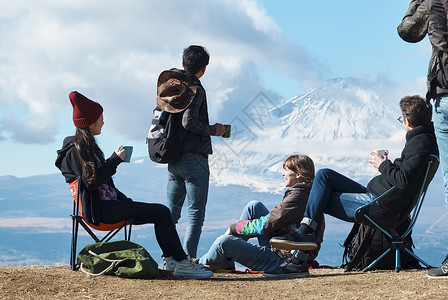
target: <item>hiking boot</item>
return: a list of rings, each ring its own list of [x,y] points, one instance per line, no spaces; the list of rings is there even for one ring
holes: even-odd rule
[[[268,277],[274,278],[291,277],[305,277],[309,276],[308,265],[305,263],[299,264],[295,264],[289,260],[288,260],[284,262],[278,267],[278,268],[272,271],[266,272],[263,273],[263,276]]]
[[[204,267],[209,270],[216,273],[229,273],[235,271],[235,264],[233,260],[227,259],[223,261],[218,263],[205,264]]]
[[[165,270],[168,271],[173,272],[175,268],[176,262],[172,257],[163,257],[162,255],[162,265],[160,267],[161,270]]]
[[[448,276],[448,254],[442,263],[441,266],[437,268],[433,268],[429,269],[427,275],[431,278],[447,278]]]
[[[274,237],[270,239],[270,243],[273,247],[286,250],[312,250],[317,248],[317,244],[315,236],[313,232],[308,234],[301,230],[297,230],[280,237]]]
[[[180,261],[176,261],[174,270],[173,275],[175,277],[180,277],[194,279],[203,279],[208,278],[213,276],[213,272],[210,271],[193,262],[193,261],[189,259],[187,259]]]

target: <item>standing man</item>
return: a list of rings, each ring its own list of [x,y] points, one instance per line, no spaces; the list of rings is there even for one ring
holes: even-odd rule
[[[427,101],[433,99],[434,108],[433,117],[436,138],[439,146],[441,166],[444,182],[445,189],[444,194],[445,202],[448,208],[448,24],[447,20],[448,6],[448,0],[412,0],[406,14],[398,28],[398,33],[403,40],[414,43],[421,41],[427,33],[432,46],[432,55],[430,60],[427,78],[428,89],[427,96]],[[448,255],[439,268],[433,268],[428,271],[428,277],[438,277],[443,276],[448,277]]]
[[[174,224],[176,224],[181,216],[181,211],[186,197],[188,204],[188,221],[183,246],[187,254],[192,258],[196,258],[198,245],[205,216],[205,209],[207,201],[209,182],[209,174],[208,155],[212,154],[211,136],[222,136],[225,132],[225,128],[220,122],[213,125],[209,124],[206,93],[199,79],[204,75],[209,61],[209,55],[205,47],[192,45],[185,49],[182,57],[184,70],[173,69],[162,72],[158,79],[157,92],[157,104],[160,109],[172,113],[176,113],[177,123],[175,127],[176,135],[182,139],[181,148],[182,155],[179,160],[168,163],[168,179],[167,192],[168,204]],[[170,262],[166,261],[168,269]]]

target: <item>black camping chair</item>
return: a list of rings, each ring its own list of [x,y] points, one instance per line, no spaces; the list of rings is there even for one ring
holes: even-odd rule
[[[364,222],[373,225],[384,233],[390,241],[390,248],[388,249],[374,261],[362,271],[365,272],[369,270],[382,259],[391,251],[395,250],[395,272],[401,271],[400,251],[405,251],[414,257],[428,268],[432,267],[412,252],[406,245],[405,238],[411,233],[421,209],[426,193],[427,189],[437,170],[439,165],[439,161],[438,157],[434,155],[430,155],[426,169],[425,176],[421,186],[420,191],[410,203],[408,207],[404,208],[402,212],[393,212],[389,211],[385,212],[381,205],[381,200],[384,196],[394,192],[397,188],[393,187],[381,195],[376,198],[372,202],[357,209],[355,216],[356,222],[360,223]],[[410,223],[404,234],[398,234],[395,228],[404,222],[410,215]]]
[[[70,190],[74,200],[72,219],[72,238],[71,242],[70,265],[70,270],[76,270],[76,252],[79,226],[80,224],[95,242],[108,242],[123,228],[125,240],[129,241],[131,236],[132,224],[132,219],[126,220],[113,224],[100,223],[99,225],[94,225],[86,222],[82,215],[82,209],[79,190],[80,180],[76,179],[69,184]],[[99,231],[103,231],[107,232],[101,239],[93,232],[91,228]]]

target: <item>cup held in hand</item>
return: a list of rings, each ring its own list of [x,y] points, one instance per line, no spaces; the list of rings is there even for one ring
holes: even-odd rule
[[[377,150],[372,152],[375,152],[379,155],[383,157],[388,155],[389,153],[389,151],[387,150]]]
[[[223,125],[225,128],[225,133],[221,136],[224,138],[230,138],[231,130],[231,125]]]
[[[120,150],[124,149],[126,152],[125,158],[124,158],[123,162],[130,162],[131,157],[133,150],[133,146],[122,146]]]

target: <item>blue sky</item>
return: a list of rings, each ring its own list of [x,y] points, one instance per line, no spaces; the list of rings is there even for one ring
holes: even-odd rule
[[[105,127],[98,141],[105,154],[111,153],[119,144],[134,145],[134,157],[146,156],[145,138],[155,103],[156,80],[162,70],[173,67],[181,67],[182,49],[191,44],[203,44],[211,54],[210,64],[202,81],[207,91],[211,122],[228,122],[261,91],[276,101],[284,101],[330,78],[341,77],[379,78],[395,83],[405,93],[408,86],[424,95],[426,71],[431,49],[427,38],[417,44],[407,44],[398,37],[396,29],[408,7],[409,0],[339,1],[266,0],[262,1],[236,0],[215,1],[193,0],[186,2],[173,0],[159,1],[136,0],[124,1],[79,0],[75,1],[44,0],[40,1],[0,0],[0,134],[1,162],[0,175],[12,175],[20,177],[59,172],[54,166],[56,150],[60,148],[63,138],[74,133],[68,94],[75,89],[104,106]]]

